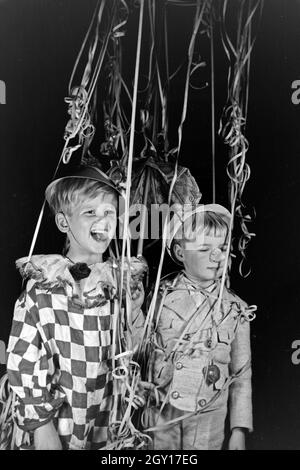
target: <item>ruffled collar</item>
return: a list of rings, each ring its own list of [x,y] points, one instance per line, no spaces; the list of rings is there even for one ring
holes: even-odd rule
[[[88,308],[91,308],[105,303],[117,297],[117,293],[118,279],[120,275],[120,261],[111,259],[101,263],[100,262],[89,266],[90,273],[85,280],[83,290],[78,294],[78,284],[72,275],[70,270],[74,264],[71,260],[63,256],[54,254],[55,255],[33,255],[28,262],[28,257],[23,257],[16,261],[16,265],[24,279],[30,279],[34,280],[37,286],[49,290],[59,287],[63,287],[68,295],[76,302]],[[126,262],[124,268],[127,273],[129,267],[133,277],[141,277],[147,268],[144,260],[140,260],[136,258],[131,258],[130,263]]]

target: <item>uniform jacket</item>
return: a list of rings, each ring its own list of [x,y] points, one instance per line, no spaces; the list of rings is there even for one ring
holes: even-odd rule
[[[160,392],[160,396],[176,408],[187,411],[208,411],[214,407],[214,403],[222,404],[222,393],[226,402],[229,388],[230,420],[232,427],[243,427],[252,430],[251,371],[250,329],[249,321],[253,318],[253,307],[250,307],[230,290],[224,288],[221,307],[217,313],[217,303],[219,291],[219,282],[207,290],[201,289],[187,278],[184,273],[180,273],[174,280],[162,284],[156,312],[156,320],[154,374],[154,380]]]

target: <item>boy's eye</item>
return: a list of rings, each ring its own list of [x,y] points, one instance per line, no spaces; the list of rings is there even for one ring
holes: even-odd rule
[[[111,209],[107,209],[104,211],[104,215],[106,216],[114,214],[114,211]]]
[[[91,210],[87,210],[85,213],[88,215],[94,215],[95,213],[95,212],[92,208]]]

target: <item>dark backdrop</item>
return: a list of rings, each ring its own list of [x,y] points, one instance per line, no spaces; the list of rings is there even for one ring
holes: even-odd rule
[[[248,206],[256,208],[257,216],[253,226],[256,236],[247,253],[252,269],[252,275],[242,280],[234,270],[231,286],[249,303],[259,305],[257,317],[252,326],[254,406],[255,431],[249,440],[249,447],[255,449],[300,449],[300,366],[291,364],[292,342],[300,337],[298,277],[300,273],[300,251],[298,245],[298,190],[300,162],[299,156],[300,146],[299,137],[300,107],[291,103],[292,82],[300,78],[300,2],[295,0],[266,0],[251,65],[250,95],[247,134],[250,144],[248,158],[252,171],[251,178],[246,189],[244,199]],[[0,133],[1,269],[0,339],[7,343],[14,303],[21,290],[21,282],[14,266],[14,259],[27,255],[43,197],[43,191],[50,179],[63,146],[62,137],[67,118],[65,98],[70,74],[96,2],[79,0],[7,0],[0,2],[0,79],[5,81],[7,89],[6,104],[0,106]],[[209,89],[202,92],[192,92],[181,157],[181,163],[189,167],[203,192],[202,202],[211,202],[211,186]],[[184,50],[184,40],[191,18],[188,12],[176,9],[173,14],[174,42],[171,46],[171,59]],[[57,236],[50,218],[46,213],[35,252],[58,252],[62,240]],[[217,106],[221,107],[226,97],[226,58],[217,43],[216,62],[216,92]],[[218,140],[217,145],[217,200],[226,204],[226,152]],[[181,93],[174,92],[169,102],[176,116],[181,105]],[[153,269],[158,259],[151,254],[151,265]],[[133,20],[128,37],[133,36],[135,26]],[[210,78],[204,70],[201,80],[205,81]],[[204,56],[207,50],[203,40]],[[180,34],[176,34],[180,22]]]

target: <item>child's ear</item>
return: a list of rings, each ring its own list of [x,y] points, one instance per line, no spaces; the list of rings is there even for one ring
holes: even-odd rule
[[[175,243],[173,248],[173,252],[178,261],[183,262],[184,258],[183,254],[183,250],[182,246],[178,243]]]
[[[58,228],[61,232],[66,233],[69,231],[69,225],[67,220],[65,216],[62,212],[58,212],[55,216],[55,221]]]

